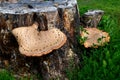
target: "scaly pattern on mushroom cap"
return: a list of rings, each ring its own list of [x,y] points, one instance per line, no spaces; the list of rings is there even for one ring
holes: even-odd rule
[[[37,31],[37,27],[39,27],[35,24],[31,25],[33,26],[25,27],[20,27],[15,29],[14,28],[12,32],[13,34],[16,38],[18,42],[19,46],[19,51],[22,52],[20,53],[25,55],[28,56],[40,56],[50,53],[52,50],[60,48],[65,43],[67,39],[66,35],[58,29],[57,28],[53,28],[49,30],[45,31]]]
[[[105,44],[103,43],[109,42],[110,38],[109,34],[100,30],[96,28],[84,28],[83,32],[82,30],[80,34],[82,38],[86,38],[86,41],[85,39],[84,44],[85,48],[92,47],[97,48],[98,46],[102,46]]]

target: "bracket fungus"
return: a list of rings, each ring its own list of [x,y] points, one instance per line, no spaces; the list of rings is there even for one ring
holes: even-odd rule
[[[105,42],[106,43],[110,41],[110,37],[108,33],[106,32],[104,32],[96,28],[84,28],[81,32],[80,34],[82,39],[84,39],[84,42],[83,43],[85,48],[91,47],[96,48],[98,48],[98,46],[103,46]]]
[[[34,23],[32,26],[24,27],[26,26],[22,27],[16,28],[12,30],[13,35],[14,35],[18,42],[19,46],[19,50],[21,54],[28,56],[41,56],[47,54],[51,52],[55,49],[57,49],[64,45],[67,39],[66,35],[58,29],[57,28],[53,28],[45,31],[39,31],[37,30],[38,26],[39,25]]]

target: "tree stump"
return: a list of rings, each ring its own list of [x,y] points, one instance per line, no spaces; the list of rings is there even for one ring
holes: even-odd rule
[[[77,45],[76,34],[78,34],[80,33],[76,30],[80,23],[79,19],[79,15],[78,11],[77,4],[76,0],[51,0],[47,1],[39,0],[19,0],[16,2],[7,2],[4,0],[2,1],[0,5],[0,68],[4,68],[4,67],[9,70],[13,70],[14,73],[17,78],[21,77],[22,75],[24,76],[29,73],[32,74],[41,74],[44,80],[58,79],[63,80],[67,79],[66,72],[66,70],[72,68],[76,66],[78,66],[79,60],[78,56]],[[18,49],[18,44],[15,38],[11,32],[13,29],[18,27],[25,26],[29,26],[33,24],[34,22],[38,22],[40,31],[45,31],[55,27],[59,29],[64,33],[65,33],[67,37],[67,41],[64,46],[63,46],[59,49],[52,51],[50,54],[39,57],[28,57],[20,54],[19,50]],[[69,66],[73,65],[72,66],[72,67]]]
[[[80,17],[80,21],[82,26],[85,27],[97,27],[104,13],[104,11],[102,10],[88,10],[88,12],[84,13],[83,16]]]

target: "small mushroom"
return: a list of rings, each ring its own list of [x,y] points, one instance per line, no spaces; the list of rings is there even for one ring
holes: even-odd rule
[[[28,56],[41,56],[47,54],[51,52],[55,49],[57,49],[64,45],[67,39],[66,35],[58,29],[57,28],[53,28],[46,31],[39,31],[37,30],[38,26],[38,24],[34,24],[31,26],[25,27],[21,27],[13,29],[12,32],[16,39],[17,39],[19,46],[19,50],[21,54]]]
[[[85,28],[81,31],[80,36],[81,34],[81,38],[84,38],[84,42],[83,43],[85,47],[86,48],[91,47],[98,48],[98,46],[103,46],[105,42],[106,43],[110,41],[110,37],[108,33],[102,31],[96,28]]]

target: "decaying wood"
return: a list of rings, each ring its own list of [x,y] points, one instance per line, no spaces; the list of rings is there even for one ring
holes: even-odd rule
[[[32,73],[30,74],[38,73],[42,75],[43,79],[47,80],[54,79],[58,79],[63,80],[67,79],[65,71],[68,69],[71,64],[71,61],[73,61],[73,66],[71,67],[74,67],[78,65],[79,60],[77,55],[78,51],[76,51],[77,42],[75,34],[77,33],[76,30],[76,29],[79,25],[79,16],[78,11],[77,4],[76,0],[62,0],[46,1],[42,1],[42,2],[35,0],[19,0],[18,2],[13,4],[9,3],[4,3],[0,4],[0,53],[0,60],[4,62],[2,64],[0,63],[1,68],[2,66],[6,67],[4,61],[5,60],[7,60],[7,69],[10,69],[14,71],[16,75],[20,75],[29,73],[30,72]],[[38,22],[39,23],[39,27],[38,29],[39,31],[43,31],[48,30],[54,27],[58,28],[59,29],[64,33],[65,33],[67,37],[67,41],[65,45],[59,49],[52,51],[50,54],[39,57],[28,57],[21,55],[18,49],[18,45],[19,46],[15,38],[11,32],[13,29],[22,26],[29,26],[33,24],[34,22]]]
[[[85,27],[97,27],[104,13],[104,11],[102,10],[88,10],[88,12],[84,13],[83,16],[80,17],[80,21],[82,26]]]

